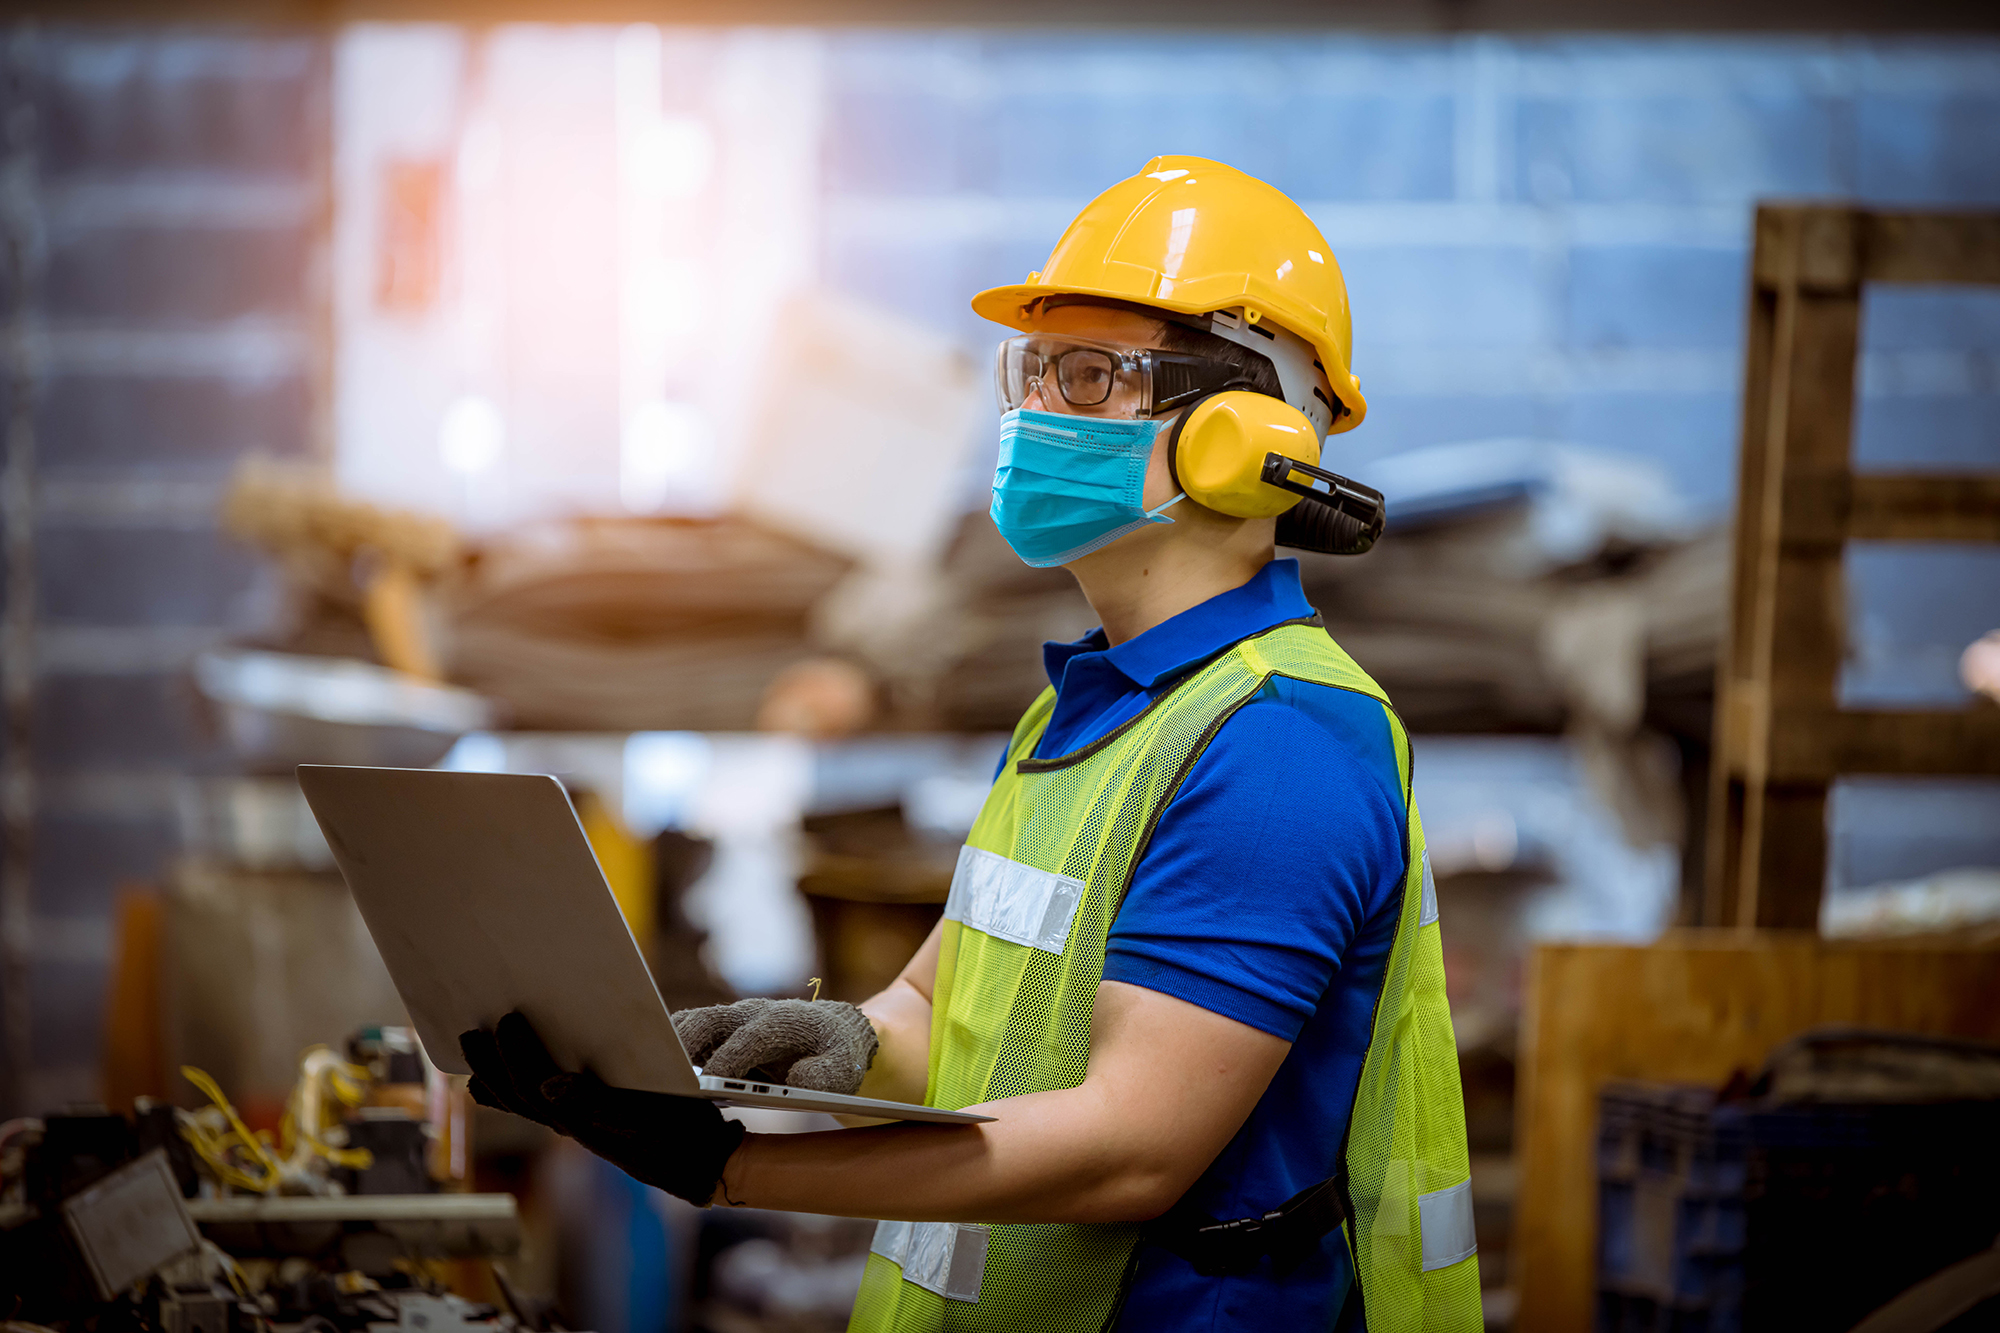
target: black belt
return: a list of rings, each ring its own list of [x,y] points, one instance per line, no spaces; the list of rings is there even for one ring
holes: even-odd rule
[[[1297,1266],[1318,1247],[1319,1241],[1348,1218],[1343,1176],[1335,1176],[1304,1189],[1276,1209],[1256,1217],[1219,1221],[1183,1200],[1144,1228],[1144,1239],[1184,1258],[1204,1277],[1252,1272],[1265,1257],[1271,1258],[1280,1272]]]

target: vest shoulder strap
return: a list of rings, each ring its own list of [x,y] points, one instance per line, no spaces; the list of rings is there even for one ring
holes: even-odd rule
[[[1388,706],[1388,693],[1333,639],[1316,617],[1312,622],[1293,622],[1240,642],[1233,651],[1258,675],[1271,674],[1294,676],[1367,695]]]
[[[1057,697],[1055,687],[1047,686],[1035,699],[1017,722],[1009,741],[1006,758],[1009,765],[1031,754],[1035,745],[1053,713]]]

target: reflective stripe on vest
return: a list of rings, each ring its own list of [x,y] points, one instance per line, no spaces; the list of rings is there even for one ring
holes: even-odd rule
[[[1453,1265],[1471,1257],[1476,1251],[1473,1204],[1469,1179],[1442,1190],[1420,1195],[1418,1201],[1421,1237],[1422,1270],[1428,1272]]]
[[[1381,691],[1318,626],[1294,622],[1246,639],[1191,673],[1137,717],[1074,755],[1031,759],[1054,706],[1047,690],[1017,725],[1005,762],[960,858],[941,931],[932,1017],[928,1104],[956,1108],[1005,1098],[1077,1086],[1087,1077],[1092,1013],[1111,923],[1160,814],[1223,721],[1277,676],[1349,690],[1376,700],[1389,735],[1406,810],[1408,851],[1397,922],[1346,1134],[1346,1170],[1355,1224],[1346,1232],[1370,1333],[1472,1333],[1482,1327],[1457,1060],[1444,987],[1436,892],[1409,783],[1409,741]],[[1139,1235],[1137,1225],[995,1224],[989,1227],[884,1223],[869,1257],[850,1327],[853,1333],[1093,1332],[1110,1320]],[[1341,1166],[1329,1150],[1325,1174]]]
[[[898,1265],[903,1280],[950,1300],[977,1304],[985,1265],[988,1227],[972,1224],[885,1221],[879,1222],[869,1250]]]
[[[1068,939],[1071,924],[1085,887],[1081,880],[1040,870],[967,845],[962,848],[943,916],[1003,940],[1061,955]]]

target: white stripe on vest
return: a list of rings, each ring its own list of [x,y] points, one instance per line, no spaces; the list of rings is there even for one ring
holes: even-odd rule
[[[1421,892],[1419,928],[1439,921],[1439,910],[1435,882],[1427,848],[1421,855]]]
[[[979,1224],[925,1223],[879,1221],[870,1250],[899,1266],[904,1280],[952,1301],[978,1303],[988,1243],[989,1228]]]
[[[1033,868],[982,849],[964,846],[960,854],[944,914],[945,918],[1003,940],[1061,955],[1085,886],[1078,879]]]
[[[1422,1271],[1428,1272],[1460,1262],[1472,1256],[1477,1250],[1470,1179],[1444,1190],[1418,1195],[1418,1205],[1422,1252]]]

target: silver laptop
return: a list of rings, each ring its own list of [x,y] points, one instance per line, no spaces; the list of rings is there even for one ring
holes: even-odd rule
[[[947,1123],[980,1123],[991,1116],[790,1087],[782,1084],[704,1075],[689,1059],[560,782],[549,776],[300,765],[297,777],[431,1061],[446,1072],[470,1073],[457,1044],[461,1032],[491,1026],[512,1009],[524,1012],[563,1068],[592,1070],[610,1085],[739,1105]]]

